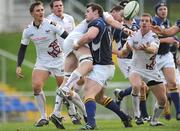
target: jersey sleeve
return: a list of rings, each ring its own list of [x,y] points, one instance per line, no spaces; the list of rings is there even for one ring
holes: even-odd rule
[[[106,20],[107,18],[112,17],[108,12],[103,12],[103,17],[106,22]]]
[[[30,38],[28,34],[28,28],[27,28],[25,29],[24,30],[22,34],[21,43],[21,44],[26,45],[28,45],[30,41]]]
[[[96,27],[100,30],[102,30],[104,25],[103,24],[100,19],[96,20],[95,20],[88,25],[88,29],[89,28],[93,26]]]

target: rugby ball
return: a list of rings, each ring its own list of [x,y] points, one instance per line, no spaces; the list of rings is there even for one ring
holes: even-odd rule
[[[134,18],[134,17],[138,15],[139,11],[139,3],[136,1],[130,1],[124,8],[124,16],[125,20],[129,20]]]

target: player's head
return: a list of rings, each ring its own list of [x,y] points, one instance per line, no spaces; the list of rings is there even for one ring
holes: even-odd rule
[[[39,21],[43,20],[44,16],[44,10],[43,3],[41,1],[37,1],[31,4],[29,9],[30,13],[35,20]]]
[[[52,11],[55,15],[59,17],[63,17],[64,8],[62,0],[51,0],[50,4],[49,4]]]
[[[86,19],[87,22],[91,21],[96,18],[101,17],[103,17],[103,8],[98,4],[94,3],[91,3],[87,4],[86,8],[87,7],[85,15]]]
[[[111,10],[110,12],[113,18],[118,21],[120,22],[123,21],[123,7],[118,5],[119,6],[114,6]]]
[[[152,17],[149,13],[145,13],[141,15],[140,22],[140,26],[141,30],[143,30],[147,32],[151,29],[152,21]]]
[[[166,18],[168,14],[168,10],[167,5],[165,2],[160,2],[156,4],[155,7],[155,11],[156,15],[162,19],[165,19]]]

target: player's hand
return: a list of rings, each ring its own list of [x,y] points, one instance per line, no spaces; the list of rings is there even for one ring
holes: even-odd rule
[[[152,24],[151,29],[152,31],[158,34],[161,34],[162,32],[162,30],[160,26],[153,26]]]
[[[76,41],[73,45],[73,49],[76,50],[80,49],[79,48],[79,46]]]
[[[125,28],[124,27],[123,32],[129,35],[130,36],[131,36],[135,33],[133,31],[127,28]]]
[[[17,67],[16,70],[16,75],[18,79],[19,77],[19,79],[24,77],[24,75],[23,75],[21,67]]]
[[[144,43],[146,44],[141,44],[136,48],[139,50],[144,50],[149,47],[149,43]]]

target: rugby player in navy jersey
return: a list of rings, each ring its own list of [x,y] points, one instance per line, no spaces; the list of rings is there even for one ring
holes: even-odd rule
[[[157,33],[160,34],[168,36],[171,36],[176,34],[180,32],[180,20],[179,18],[176,22],[176,24],[169,28],[167,28],[163,29],[158,26],[152,26],[152,30]]]
[[[168,94],[173,102],[176,110],[176,119],[179,120],[180,120],[180,98],[176,84],[175,65],[172,53],[170,51],[170,45],[173,44],[177,46],[179,45],[179,42],[174,38],[176,37],[169,37],[161,35],[159,35],[160,41],[160,45],[156,59],[158,68],[160,70],[162,70],[164,77],[167,83]],[[155,10],[156,14],[153,18],[153,22],[154,24],[159,26],[163,29],[168,28],[170,28],[170,22],[167,17],[168,13],[168,9],[166,3],[161,2],[156,4],[155,6]]]
[[[78,42],[74,44],[74,49],[78,49],[85,44],[88,43],[92,55],[93,61],[93,70],[87,75],[87,79],[85,84],[84,87],[84,97],[85,105],[87,113],[87,121],[86,126],[80,129],[84,130],[95,129],[96,127],[95,112],[96,114],[96,102],[102,105],[116,113],[122,120],[125,127],[130,127],[132,126],[130,122],[131,121],[129,117],[121,111],[114,101],[109,97],[105,96],[104,92],[105,90],[106,82],[107,80],[112,78],[114,74],[115,67],[112,61],[112,46],[109,28],[102,17],[103,16],[103,12],[102,7],[96,4],[91,3],[87,5],[87,8],[85,16],[86,16],[86,20],[89,24],[88,25],[88,31],[82,36]]]

